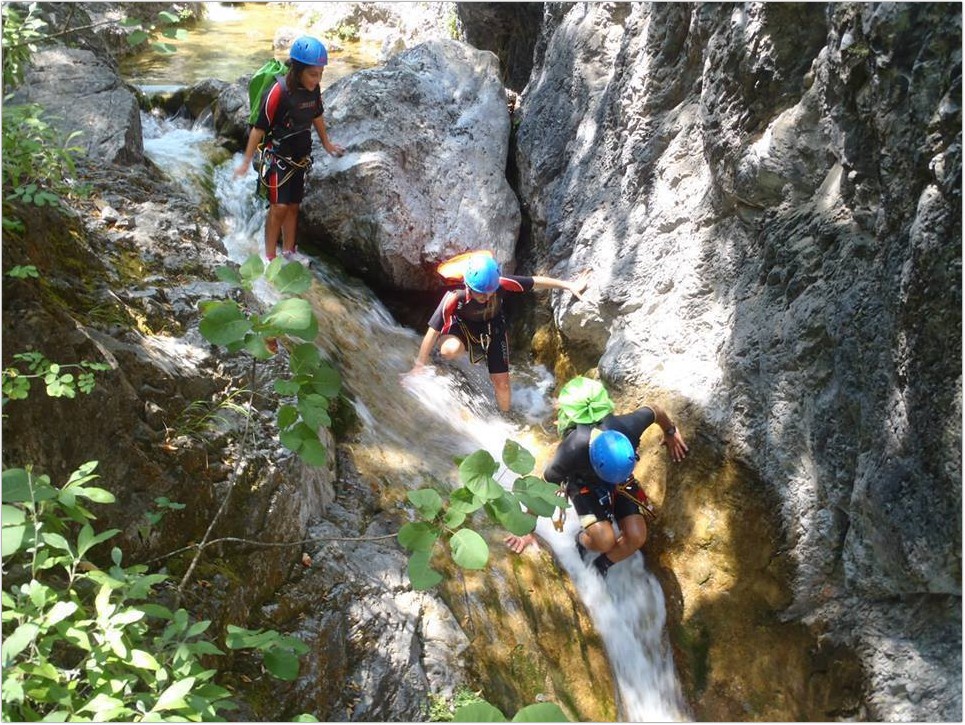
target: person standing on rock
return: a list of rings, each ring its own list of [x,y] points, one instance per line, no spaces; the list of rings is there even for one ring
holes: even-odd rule
[[[282,239],[284,256],[288,258],[295,253],[299,207],[304,195],[305,175],[311,164],[312,128],[315,130],[325,151],[338,158],[345,150],[329,140],[323,114],[320,83],[327,60],[327,50],[320,40],[310,36],[303,36],[295,40],[290,49],[288,75],[279,77],[263,95],[258,118],[250,132],[243,161],[235,173],[239,178],[245,175],[260,145],[264,141],[262,166],[259,176],[258,194],[269,202],[265,228],[265,252],[269,262],[276,257],[278,240]]]
[[[496,262],[489,254],[481,253],[470,257],[464,275],[465,288],[446,293],[430,319],[412,373],[418,372],[427,364],[437,341],[441,338],[440,353],[446,360],[455,360],[468,351],[472,364],[486,359],[498,406],[501,411],[508,412],[511,406],[511,392],[509,372],[509,344],[503,308],[503,298],[506,294],[521,293],[553,288],[569,290],[578,300],[586,287],[585,277],[573,282],[539,276],[502,276]]]
[[[542,476],[547,482],[565,484],[565,490],[579,517],[581,527],[576,538],[576,545],[581,556],[587,551],[599,552],[591,563],[604,578],[610,566],[629,557],[643,546],[647,538],[647,516],[653,516],[652,505],[633,473],[638,457],[637,450],[643,432],[655,422],[664,431],[661,445],[666,446],[673,462],[682,461],[689,450],[673,422],[661,407],[651,404],[624,415],[613,415],[614,406],[604,386],[599,381],[577,376],[565,384],[558,397],[558,427],[562,439]],[[508,535],[505,542],[517,555],[536,539],[533,533],[524,536]],[[614,521],[619,527],[619,537],[614,528]]]

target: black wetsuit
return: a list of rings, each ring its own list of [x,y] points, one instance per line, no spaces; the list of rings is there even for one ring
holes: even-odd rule
[[[629,515],[643,513],[642,508],[649,506],[645,495],[636,480],[631,477],[628,481],[615,487],[605,482],[597,476],[591,464],[589,454],[590,434],[594,427],[604,430],[616,430],[627,436],[635,451],[639,445],[642,434],[655,420],[655,413],[648,407],[643,407],[631,413],[620,415],[609,415],[594,425],[578,424],[567,433],[557,448],[553,458],[544,470],[543,479],[553,483],[566,483],[566,492],[579,516],[583,529],[596,522],[612,519],[617,521]]]
[[[293,90],[285,88],[283,80],[277,80],[264,95],[257,120],[254,126],[266,132],[264,169],[259,184],[259,191],[270,204],[296,204],[302,201],[304,194],[304,179],[311,153],[313,121],[323,113],[320,86],[312,92],[300,87]]]
[[[429,327],[442,334],[454,335],[462,341],[469,353],[471,362],[478,362],[485,355],[490,375],[509,371],[509,349],[505,318],[503,312],[503,296],[508,293],[523,293],[533,290],[534,282],[533,277],[521,276],[500,276],[499,281],[500,285],[495,294],[485,303],[474,300],[466,288],[450,291],[445,294],[429,321]]]

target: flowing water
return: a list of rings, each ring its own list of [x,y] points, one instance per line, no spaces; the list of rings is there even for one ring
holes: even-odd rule
[[[337,364],[364,427],[353,453],[378,469],[392,484],[415,488],[456,479],[453,457],[485,448],[499,461],[505,440],[511,437],[536,455],[538,472],[552,453],[554,442],[542,428],[552,428],[551,392],[554,382],[546,369],[513,360],[513,398],[517,422],[510,422],[496,411],[488,376],[481,366],[443,364],[420,375],[409,375],[422,335],[397,324],[384,306],[367,287],[317,260],[310,262],[317,280],[307,296],[316,310],[320,328],[318,347]],[[536,533],[548,544],[573,581],[604,642],[618,688],[618,712],[625,721],[663,721],[687,719],[664,630],[665,610],[661,588],[638,554],[612,568],[605,582],[580,558],[573,543],[578,518],[570,508],[564,533],[555,533],[549,520],[540,518]],[[254,174],[241,181],[232,176],[240,155],[214,169],[214,187],[226,228],[224,242],[231,258],[238,263],[261,250],[265,209],[253,197]],[[193,179],[206,172],[205,152],[214,135],[203,123],[190,128],[145,117],[145,152],[175,178]],[[514,556],[508,549],[494,551],[493,556]],[[271,292],[263,287],[258,292],[271,302]],[[507,486],[516,475],[502,471]]]

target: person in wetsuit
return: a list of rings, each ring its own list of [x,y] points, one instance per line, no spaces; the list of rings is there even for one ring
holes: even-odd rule
[[[560,389],[558,427],[563,437],[542,476],[547,482],[565,484],[565,492],[578,514],[581,526],[576,538],[576,545],[581,554],[588,550],[598,552],[592,564],[604,578],[610,566],[629,557],[643,546],[647,537],[647,516],[652,516],[652,509],[645,493],[633,475],[633,469],[639,457],[637,452],[642,434],[652,424],[657,423],[663,431],[662,445],[666,446],[673,461],[679,462],[687,455],[688,448],[673,422],[661,407],[651,404],[624,415],[615,415],[612,401],[601,382],[577,376]],[[519,553],[536,540],[534,533],[523,536],[508,535],[506,542],[514,552]],[[619,525],[619,536],[615,531],[613,522]]]
[[[478,255],[471,258],[464,275],[465,288],[447,292],[430,319],[412,372],[417,372],[427,364],[437,341],[441,338],[440,353],[446,360],[453,360],[468,351],[472,364],[486,359],[498,406],[502,412],[509,412],[511,404],[511,392],[509,374],[509,349],[505,318],[503,312],[503,297],[507,294],[522,293],[538,290],[556,288],[568,290],[579,299],[586,286],[585,279],[572,282],[541,276],[502,276],[493,257]]]
[[[265,229],[265,252],[269,262],[276,257],[278,239],[282,239],[284,257],[290,257],[295,251],[299,208],[304,195],[305,176],[311,163],[312,133],[313,127],[327,153],[337,157],[345,153],[343,148],[330,142],[324,120],[320,86],[321,77],[327,62],[327,50],[319,40],[308,35],[295,40],[290,49],[289,71],[286,76],[278,78],[263,96],[258,118],[250,132],[243,161],[235,173],[239,178],[245,175],[259,146],[264,139],[263,162],[258,183],[259,194],[269,203]]]

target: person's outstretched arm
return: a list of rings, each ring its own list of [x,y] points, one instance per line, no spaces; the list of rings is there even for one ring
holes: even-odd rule
[[[322,145],[326,152],[335,157],[341,157],[344,153],[344,148],[336,144],[331,143],[328,137],[324,117],[320,115],[313,120],[313,124]]]
[[[431,327],[429,327],[422,341],[412,372],[416,372],[429,363],[430,356],[440,335],[440,332]]]
[[[249,136],[243,160],[236,170],[235,175],[239,177],[244,177],[247,173],[257,148],[265,135],[265,130],[253,127],[250,130]]]
[[[560,280],[555,278],[539,276],[532,277],[534,284],[533,289],[538,290],[555,288],[568,290],[578,299],[582,299],[582,292],[588,287],[585,273],[573,281]]]
[[[651,404],[647,406],[654,412],[655,422],[662,430],[664,435],[661,444],[667,447],[668,452],[672,460],[676,462],[682,461],[689,451],[689,449],[680,433],[666,412],[661,407]]]

